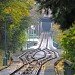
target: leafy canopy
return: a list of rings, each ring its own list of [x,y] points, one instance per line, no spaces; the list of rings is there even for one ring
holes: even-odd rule
[[[34,0],[38,2],[36,3],[40,3],[39,4],[40,9],[38,10],[40,10],[44,9],[47,15],[48,13],[49,7],[51,9],[53,16],[53,20],[58,23],[60,24],[62,29],[66,29],[70,27],[70,25],[71,27],[73,22],[74,24],[75,18],[75,0],[70,0],[72,1],[68,0]]]
[[[65,32],[65,34],[62,38],[61,43],[62,47],[64,50],[64,57],[69,60],[73,62],[75,62],[75,25],[69,29]]]
[[[26,29],[30,26],[31,19],[30,16],[30,11],[33,7],[34,3],[34,0],[30,1],[32,0],[0,0],[0,47],[1,45],[4,49],[4,41],[5,37],[4,39],[5,34],[4,31],[5,31],[4,27],[6,22],[6,31],[7,29],[6,33],[7,37],[6,35],[7,39],[7,49],[10,49],[11,50],[15,48],[15,49],[19,48],[18,49],[24,45],[26,43],[27,37]]]

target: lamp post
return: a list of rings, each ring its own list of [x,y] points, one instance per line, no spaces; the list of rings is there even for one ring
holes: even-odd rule
[[[38,39],[40,35],[40,26],[39,28],[40,24],[39,23],[41,22],[38,22]]]
[[[28,41],[27,39],[26,49],[28,49],[29,39],[29,28],[27,28],[26,31],[28,35]]]
[[[4,56],[3,62],[3,66],[7,66],[7,59],[6,48],[6,20],[5,22],[5,28],[4,26],[5,30],[5,40],[4,44],[5,44]]]
[[[4,52],[3,65],[3,66],[7,66],[7,60],[9,60],[10,54],[9,50],[8,52],[7,49],[7,32],[6,28],[7,22],[11,23],[12,23],[12,19],[11,16],[6,16],[5,19],[5,23],[4,27],[5,33],[5,39],[4,43],[5,47]],[[11,22],[9,22],[9,21],[10,21]]]
[[[34,40],[34,32],[35,28],[34,25],[31,25],[31,27],[33,34],[33,42]]]
[[[30,32],[28,27],[26,30],[26,31],[28,35],[28,41],[30,41]]]

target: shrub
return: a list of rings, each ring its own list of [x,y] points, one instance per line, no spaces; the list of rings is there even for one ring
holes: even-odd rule
[[[64,34],[61,41],[61,45],[64,51],[63,55],[64,55],[65,58],[73,62],[75,62],[75,26],[73,24],[73,27],[69,28],[71,29],[66,30],[65,35]]]

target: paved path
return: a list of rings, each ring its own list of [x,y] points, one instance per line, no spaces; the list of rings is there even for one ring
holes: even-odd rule
[[[7,68],[1,71],[0,70],[0,75],[8,75],[13,72],[18,68],[21,66],[22,66],[22,61],[21,63],[18,57],[19,55],[23,53],[24,52],[19,51],[12,56],[13,58],[13,63]]]
[[[52,59],[54,60],[49,61],[43,65],[39,75],[55,75],[54,67],[54,63],[55,63],[57,59]]]
[[[12,63],[11,66],[10,66],[7,68],[1,71],[0,70],[0,75],[11,75],[9,74],[15,71],[15,70],[21,66],[22,66],[22,63]]]
[[[55,75],[54,64],[54,62],[57,60],[55,59],[46,63],[46,68],[44,74],[45,75]]]

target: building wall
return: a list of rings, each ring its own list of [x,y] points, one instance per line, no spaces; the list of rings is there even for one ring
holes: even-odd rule
[[[51,26],[52,18],[46,17],[41,18],[39,19],[40,25],[40,32],[50,32],[51,28]]]
[[[51,23],[49,22],[42,22],[42,32],[50,32],[51,27]]]

